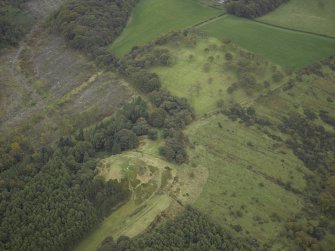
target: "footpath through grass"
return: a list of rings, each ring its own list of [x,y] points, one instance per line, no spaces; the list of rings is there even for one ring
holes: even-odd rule
[[[197,0],[141,0],[136,6],[128,24],[122,34],[118,38],[110,47],[111,51],[118,56],[122,56],[129,52],[134,46],[141,46],[149,42],[158,38],[162,35],[175,30],[183,29],[207,20],[213,17],[220,15],[222,11],[212,8],[200,5]]]
[[[262,55],[273,62],[287,68],[295,70],[299,69],[316,62],[329,56],[335,54],[335,39],[327,38],[315,35],[292,31],[271,26],[241,18],[227,15],[213,22],[211,22],[200,27],[200,29],[209,33],[209,35],[222,39],[230,39],[249,51]]]
[[[282,5],[274,11],[264,16],[257,19],[257,20],[271,24],[315,33],[331,36],[335,37],[335,0],[291,0],[286,3]]]

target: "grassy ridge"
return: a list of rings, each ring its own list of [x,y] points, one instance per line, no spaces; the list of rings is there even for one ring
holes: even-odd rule
[[[331,0],[290,0],[288,3],[284,4],[274,11],[262,17],[258,18],[258,20],[267,23],[300,30],[305,31],[326,35],[335,37],[335,1]]]
[[[206,24],[200,28],[200,29],[209,33],[209,35],[219,38],[224,38],[231,39],[242,47],[254,53],[262,55],[273,62],[282,66],[295,70],[316,62],[331,55],[335,54],[335,39],[326,38],[308,34],[291,31],[269,26],[241,18],[230,16],[226,16],[216,21]]]
[[[118,38],[110,47],[111,51],[117,55],[122,56],[130,51],[135,46],[141,46],[157,38],[161,35],[174,30],[180,30],[219,15],[222,11],[200,5],[197,0],[168,0],[170,1],[162,0],[141,0],[136,6],[129,22],[122,34]]]

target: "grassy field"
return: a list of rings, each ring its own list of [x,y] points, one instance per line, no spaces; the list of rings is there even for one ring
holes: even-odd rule
[[[278,184],[292,183],[297,190],[301,190],[305,187],[304,174],[310,173],[297,158],[287,149],[274,147],[275,142],[254,128],[250,128],[228,119],[222,115],[197,122],[188,129],[187,134],[196,147],[192,152],[192,161],[201,165],[206,165],[209,170],[209,178],[200,197],[194,205],[224,227],[238,225],[242,227],[242,234],[256,239],[262,242],[266,242],[277,239],[278,235],[284,228],[285,221],[300,211],[303,204],[303,199],[300,195],[288,190]],[[223,125],[223,129],[218,126],[219,121]],[[282,242],[282,248],[286,244]]]
[[[203,39],[198,38],[197,45],[191,48],[182,44],[176,45],[168,45],[164,47],[168,49],[174,59],[174,65],[167,67],[155,67],[151,69],[159,75],[163,83],[163,87],[168,89],[174,95],[187,98],[190,103],[194,108],[198,115],[202,115],[216,109],[218,100],[224,100],[225,103],[236,102],[245,105],[249,104],[260,95],[267,92],[271,89],[275,88],[283,82],[273,83],[271,87],[262,89],[262,85],[265,80],[271,81],[272,69],[273,65],[269,63],[261,57],[253,57],[248,59],[244,51],[233,43],[225,44],[215,38]],[[236,68],[240,61],[246,62],[252,70],[258,84],[258,90],[254,92],[247,92],[243,89],[239,88],[231,94],[226,91],[232,84],[237,82]],[[227,52],[232,54],[233,59],[229,61],[224,58]],[[280,72],[280,67],[276,67]]]
[[[222,11],[200,5],[197,0],[168,0],[170,1],[162,0],[141,0],[136,6],[128,24],[124,31],[110,47],[112,52],[113,52],[118,56],[122,56],[130,51],[135,46],[140,46],[158,38],[162,35],[172,31],[183,29],[204,21],[216,16],[223,12]]]
[[[335,1],[331,0],[291,0],[287,3],[282,5],[274,11],[264,16],[257,19],[257,20],[271,24],[300,30],[310,32],[331,36],[335,37]]]
[[[209,33],[209,35],[222,39],[223,38],[230,39],[249,51],[262,55],[271,61],[284,67],[295,70],[316,62],[331,55],[335,54],[335,39],[326,38],[318,36],[287,30],[266,25],[245,19],[231,16],[225,16],[220,19],[201,26],[200,29]]]

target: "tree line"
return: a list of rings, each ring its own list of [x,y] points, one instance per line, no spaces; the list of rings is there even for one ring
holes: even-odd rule
[[[122,236],[115,240],[110,236],[106,238],[101,244],[97,251],[112,251],[116,250],[121,251],[130,251],[143,250],[152,251],[161,250],[192,251],[215,250],[262,250],[258,242],[254,240],[247,240],[233,237],[222,228],[214,223],[203,214],[197,210],[189,206],[187,206],[183,212],[175,217],[173,220],[169,220],[155,230],[144,234],[136,238],[131,239],[126,236]]]
[[[306,201],[310,206],[305,208],[307,212],[305,216],[307,220],[294,219],[286,225],[288,237],[294,239],[301,249],[313,249],[318,248],[322,250],[320,243],[324,238],[327,231],[335,235],[335,226],[334,222],[335,216],[335,181],[334,177],[335,171],[335,132],[326,130],[322,125],[314,121],[319,117],[312,111],[306,109],[303,116],[291,116],[283,119],[283,123],[279,127],[283,133],[290,135],[290,138],[286,140],[286,144],[290,147],[295,155],[304,162],[305,166],[311,170],[316,176],[310,175],[306,177],[307,182],[305,194]],[[316,222],[312,225],[308,222]],[[322,120],[322,112],[320,118]]]
[[[122,31],[126,24],[129,16],[136,0],[71,0],[66,2],[49,18],[48,23],[49,28],[62,34],[71,47],[84,51],[93,57],[109,54],[104,47],[112,43]]]
[[[255,18],[266,14],[271,11],[272,11],[282,4],[288,1],[289,0],[229,0],[226,4],[226,9],[228,13],[234,15],[247,18]]]

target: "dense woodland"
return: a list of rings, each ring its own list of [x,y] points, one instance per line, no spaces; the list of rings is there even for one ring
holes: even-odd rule
[[[98,157],[113,154],[118,154],[125,150],[136,148],[139,142],[139,137],[145,135],[154,140],[157,138],[157,128],[163,128],[166,143],[161,150],[162,154],[170,161],[181,163],[187,161],[187,156],[184,146],[184,139],[180,130],[184,125],[192,120],[192,112],[184,100],[178,99],[163,91],[155,91],[150,96],[158,110],[149,113],[145,102],[139,98],[127,105],[111,119],[100,123],[88,130],[79,130],[75,135],[62,137],[52,146],[42,146],[39,150],[35,150],[29,145],[29,141],[10,142],[0,148],[0,188],[1,193],[0,216],[3,220],[0,224],[0,250],[43,250],[44,246],[51,250],[67,250],[82,238],[107,215],[111,212],[112,208],[125,201],[128,197],[127,185],[111,181],[107,182],[95,177],[94,171]]]
[[[289,1],[287,0],[229,0],[227,4],[226,5],[226,9],[228,13],[238,16],[242,17],[251,18],[255,18],[264,15],[269,12],[273,10],[283,3]]]
[[[125,26],[133,6],[136,1],[132,0],[88,0],[84,1],[78,0],[69,0],[60,9],[53,14],[49,20],[49,25],[53,31],[57,31],[61,33],[72,47],[82,50],[94,57],[106,53],[104,46],[111,44],[121,32]]]
[[[302,220],[298,218],[292,221],[287,224],[287,234],[288,238],[293,238],[301,248],[305,250],[311,248],[319,246],[318,241],[322,240],[325,236],[325,230],[335,234],[335,225],[332,223],[335,218],[335,168],[335,133],[331,131],[327,131],[322,125],[319,125],[313,121],[317,119],[317,115],[312,112],[307,110],[304,116],[292,116],[284,119],[280,127],[281,131],[291,136],[285,143],[293,150],[294,154],[304,162],[305,166],[315,173],[316,177],[307,177],[308,185],[306,189],[305,196],[307,202],[305,220],[317,222],[316,226],[312,227]]]
[[[22,9],[22,4],[28,0],[12,0],[14,1],[6,0],[1,0],[0,3],[0,49],[5,47],[12,46],[16,46],[20,40],[29,29],[33,22],[33,18]]]
[[[0,216],[2,220],[0,224],[0,250],[43,250],[45,246],[50,250],[67,250],[72,246],[107,215],[111,212],[112,208],[125,201],[128,197],[127,186],[113,181],[106,182],[95,177],[95,169],[98,156],[102,154],[116,154],[128,149],[136,148],[138,144],[138,138],[136,134],[142,135],[150,130],[144,131],[137,120],[148,115],[145,103],[140,99],[136,99],[111,119],[97,125],[93,128],[84,131],[80,129],[75,135],[62,137],[52,146],[43,146],[38,150],[32,149],[26,141],[12,143],[6,146],[2,146],[0,150],[1,162],[0,185],[1,193]]]
[[[195,209],[187,206],[184,211],[174,219],[167,222],[154,231],[144,234],[141,236],[133,239],[123,236],[114,241],[112,237],[106,238],[98,249],[97,251],[112,251],[116,250],[121,251],[130,251],[145,250],[149,251],[164,250],[192,251],[215,250],[261,250],[257,242],[258,241],[244,240],[234,238],[223,229],[212,222],[204,215]]]

